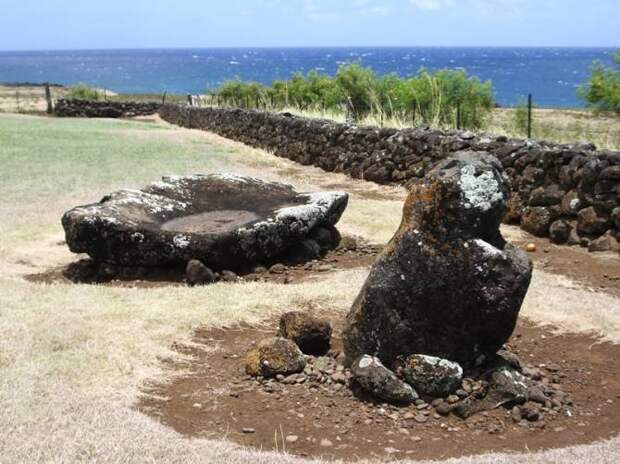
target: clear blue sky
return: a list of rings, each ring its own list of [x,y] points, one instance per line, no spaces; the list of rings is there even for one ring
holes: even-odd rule
[[[513,45],[536,46],[620,46],[620,0],[313,0],[24,0],[0,0],[0,50],[17,50],[112,48],[195,47],[274,46],[323,46],[386,45],[509,46]]]

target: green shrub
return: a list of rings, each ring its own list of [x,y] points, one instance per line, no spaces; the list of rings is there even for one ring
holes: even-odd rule
[[[225,102],[239,106],[258,106],[259,100],[273,108],[293,107],[303,110],[328,110],[340,113],[349,97],[353,106],[354,116],[358,119],[371,115],[378,115],[412,121],[416,124],[424,123],[433,125],[455,127],[457,120],[457,109],[460,108],[462,127],[481,128],[486,117],[494,107],[493,89],[490,82],[482,83],[478,78],[468,76],[463,70],[441,70],[434,73],[423,69],[415,76],[403,79],[394,74],[378,76],[369,68],[364,68],[357,62],[340,66],[334,78],[311,70],[306,76],[298,72],[289,81],[276,81],[269,87],[237,80],[227,82],[220,87],[217,93]]]
[[[95,101],[100,99],[100,96],[97,90],[89,87],[83,83],[79,83],[71,88],[64,98],[68,99],[81,100],[86,100]]]
[[[587,106],[601,112],[613,112],[620,116],[620,69],[608,68],[604,67],[600,62],[595,62],[592,67],[592,73],[587,83],[578,89],[578,95],[585,100]],[[615,63],[620,66],[620,52],[614,55]]]

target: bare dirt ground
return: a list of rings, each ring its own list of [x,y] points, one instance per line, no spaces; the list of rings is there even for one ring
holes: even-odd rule
[[[196,331],[193,346],[178,346],[179,351],[193,355],[192,364],[182,366],[185,374],[168,383],[149,385],[137,408],[185,435],[231,440],[240,444],[266,450],[284,450],[295,455],[328,458],[357,459],[361,457],[435,459],[503,451],[533,451],[588,443],[613,436],[620,427],[620,380],[616,375],[620,368],[620,346],[608,344],[597,344],[595,338],[579,335],[556,335],[522,321],[510,344],[510,349],[529,365],[546,368],[559,387],[573,398],[573,406],[560,412],[547,411],[544,419],[535,423],[515,423],[507,410],[501,408],[466,420],[434,414],[428,406],[399,408],[358,399],[343,386],[337,389],[305,382],[291,385],[274,384],[262,386],[248,378],[243,371],[245,349],[260,339],[271,336],[277,331],[277,320],[267,325]],[[340,347],[338,313],[321,314],[333,320],[336,326],[336,342],[333,347],[337,352]]]

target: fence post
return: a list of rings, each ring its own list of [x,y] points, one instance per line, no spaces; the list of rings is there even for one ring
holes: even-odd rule
[[[192,106],[192,98],[191,94],[188,93],[187,96],[187,98],[189,106]]]
[[[345,118],[347,126],[348,125],[352,125],[356,123],[356,118],[354,105],[352,100],[350,96],[348,96],[346,102],[346,114]]]
[[[528,111],[527,132],[527,136],[528,138],[532,138],[532,96],[531,92],[528,96]]]
[[[20,112],[20,101],[19,90],[16,90],[16,100],[17,112]]]
[[[462,126],[462,119],[461,108],[461,104],[459,101],[457,104],[457,109],[456,120],[457,130],[461,130]]]
[[[164,105],[166,101],[167,93],[167,91],[164,91],[162,98],[162,105]]]
[[[50,87],[49,83],[45,83],[45,95],[47,103],[47,114],[52,114],[53,112],[53,104],[52,100]]]

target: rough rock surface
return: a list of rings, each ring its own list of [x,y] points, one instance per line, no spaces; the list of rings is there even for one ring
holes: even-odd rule
[[[115,263],[127,266],[181,264],[196,258],[214,270],[231,269],[268,260],[282,253],[305,238],[317,227],[330,227],[338,222],[347,205],[348,195],[342,192],[297,193],[290,185],[263,181],[257,178],[220,174],[184,177],[170,176],[141,190],[121,190],[106,196],[98,203],[75,208],[64,214],[62,221],[68,245],[72,252],[89,254],[95,260]]]
[[[351,366],[352,381],[375,398],[392,403],[401,404],[411,404],[419,398],[417,392],[409,385],[401,380],[390,370],[385,367],[378,358],[368,355],[364,355],[354,361]]]
[[[72,100],[60,99],[55,106],[55,114],[59,117],[82,117],[113,118],[130,117],[152,115],[159,111],[161,104],[153,102],[122,102],[100,101],[94,101],[71,99]]]
[[[553,243],[560,244],[566,243],[568,241],[571,231],[571,226],[566,220],[560,219],[552,223],[549,230],[549,235],[550,239]]]
[[[192,286],[199,285],[203,285],[212,283],[216,281],[216,276],[214,272],[206,266],[199,260],[190,260],[186,267],[186,278],[188,285]]]
[[[296,343],[304,354],[321,356],[327,353],[330,348],[332,329],[331,324],[327,321],[316,318],[307,313],[301,312],[290,312],[282,315],[279,325],[279,336],[291,340]]]
[[[305,367],[305,359],[303,354],[296,344],[289,340],[279,337],[263,339],[256,348],[249,350],[246,355],[245,370],[248,375],[269,378],[279,375],[288,375],[298,373],[303,371]]]
[[[476,413],[497,408],[503,406],[511,406],[524,403],[528,398],[528,387],[526,378],[517,371],[505,366],[492,370],[485,375],[488,386],[488,390],[485,396],[481,399],[469,398],[457,405],[453,411],[458,416],[465,419]]]
[[[493,355],[512,334],[522,301],[529,285],[532,267],[525,253],[512,247],[502,239],[498,226],[504,214],[510,186],[497,160],[485,153],[461,152],[439,164],[423,181],[412,185],[404,207],[402,223],[395,235],[379,257],[347,317],[343,334],[347,364],[365,354],[377,356],[384,364],[391,367],[399,356],[421,353],[455,361],[466,367],[482,355]]]
[[[412,355],[405,360],[401,371],[403,377],[406,382],[413,386],[416,391],[423,394],[435,397],[446,397],[454,393],[460,387],[463,377],[463,370],[459,364],[443,359],[431,356],[421,355]]]
[[[528,232],[534,235],[542,237],[547,236],[551,225],[554,218],[549,208],[540,206],[536,206],[534,207],[528,207],[524,209],[521,218],[521,227]]]

